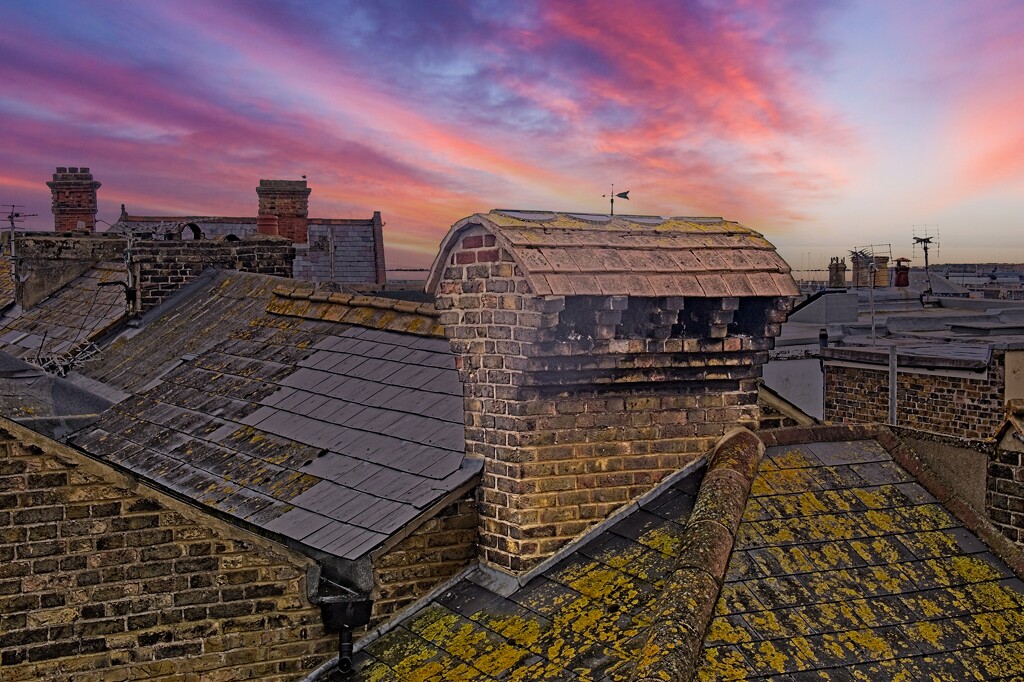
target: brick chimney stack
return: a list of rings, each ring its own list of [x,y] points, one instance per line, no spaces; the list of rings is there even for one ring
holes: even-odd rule
[[[722,219],[585,216],[549,213],[494,211],[460,220],[445,237],[427,281],[456,356],[464,386],[467,455],[485,460],[479,498],[481,561],[512,574],[526,572],[586,530],[710,449],[716,439],[735,426],[757,423],[757,379],[797,290],[787,266],[762,235]]]
[[[289,239],[295,244],[307,244],[308,210],[308,198],[311,192],[305,180],[294,181],[288,180],[267,180],[261,179],[256,190],[259,200],[258,216],[277,215],[278,234]]]
[[[57,167],[52,181],[46,183],[51,190],[55,230],[61,232],[78,229],[80,222],[84,224],[84,228],[91,232],[95,231],[97,204],[97,190],[102,184],[94,180],[89,167]]]

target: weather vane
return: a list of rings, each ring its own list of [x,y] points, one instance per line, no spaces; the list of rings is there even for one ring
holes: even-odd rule
[[[601,196],[604,197],[610,198],[610,215],[614,217],[614,199],[617,197],[625,200],[629,200],[629,190],[615,194],[614,189],[614,184],[611,184],[611,193]]]

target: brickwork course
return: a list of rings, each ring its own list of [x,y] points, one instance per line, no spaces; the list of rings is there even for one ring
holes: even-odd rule
[[[88,167],[58,167],[53,175],[52,181],[46,183],[51,190],[52,200],[51,210],[54,216],[54,230],[60,232],[78,230],[80,222],[84,229],[90,232],[95,230],[97,208],[97,189],[101,186],[100,182],[95,181]]]
[[[528,569],[707,450],[717,437],[736,424],[757,425],[757,379],[795,290],[787,268],[761,236],[733,223],[656,219],[655,223],[498,211],[457,222],[445,239],[427,282],[458,359],[464,386],[467,455],[485,460],[480,496],[482,561],[513,573]],[[635,248],[616,251],[631,239]]]
[[[238,241],[199,241],[185,242],[149,241],[137,243],[132,250],[132,261],[138,293],[137,311],[143,313],[154,308],[209,268],[241,271],[290,278],[295,251],[293,246],[284,239],[254,235]]]
[[[943,374],[940,369],[930,373],[899,372],[897,387],[897,419],[900,426],[975,440],[991,440],[1002,424],[1004,416],[1005,353],[994,350],[987,364],[987,372],[973,372],[969,377],[962,374]],[[824,404],[825,421],[844,423],[887,423],[889,406],[889,376],[887,367],[843,367],[826,364]]]
[[[336,649],[335,636],[324,632],[319,611],[306,597],[307,572],[314,565],[309,559],[264,538],[224,524],[80,454],[0,418],[0,680],[73,680],[77,682],[137,679],[294,680],[321,663]]]
[[[471,495],[448,506],[374,562],[373,612],[369,627],[373,628],[390,620],[408,606],[428,593],[434,588],[459,573],[475,560],[478,543],[478,518],[474,496]]]
[[[987,468],[986,511],[993,524],[1010,540],[1024,546],[1024,401],[1014,400],[1007,405],[1007,417],[997,436],[997,445],[990,455]]]
[[[354,285],[383,287],[387,282],[383,234],[383,221],[379,211],[367,219],[307,218],[300,233],[306,236],[302,242],[295,241],[295,253],[291,276],[302,281],[323,282],[329,281]],[[283,217],[270,213],[271,207],[288,207],[283,203],[262,200],[267,212],[254,217],[168,216],[146,216],[123,214],[112,231],[131,231],[137,234],[151,234],[157,237],[169,233],[189,244],[194,242],[191,226],[200,231],[202,240],[229,240],[245,238],[260,233],[258,222],[270,220],[265,225],[273,225],[272,234],[286,238],[278,226]],[[294,226],[298,218],[285,216],[285,224]]]

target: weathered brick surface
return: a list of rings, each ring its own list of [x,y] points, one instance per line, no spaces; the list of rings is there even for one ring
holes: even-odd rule
[[[305,180],[294,181],[284,180],[261,180],[256,189],[259,201],[258,215],[276,215],[278,220],[278,234],[291,242],[303,244],[307,243],[308,215],[308,198],[311,192]]]
[[[80,221],[89,232],[95,231],[97,208],[97,190],[102,184],[94,180],[89,168],[85,167],[58,167],[53,175],[52,181],[46,183],[51,190],[52,200],[51,210],[54,216],[54,230],[60,232],[78,229]]]
[[[295,250],[291,244],[281,238],[258,236],[252,236],[240,241],[140,241],[133,247],[132,260],[137,282],[139,311],[147,312],[191,281],[207,268],[231,269],[291,278]]]
[[[897,419],[900,426],[951,435],[959,438],[991,440],[1004,420],[1004,397],[1005,353],[994,350],[988,369],[987,377],[969,378],[931,374],[898,373]],[[824,416],[826,421],[845,423],[886,423],[888,419],[888,368],[839,367],[826,364],[825,374]]]
[[[465,498],[449,505],[402,541],[374,561],[374,602],[370,628],[381,624],[446,580],[452,577],[475,560],[478,543],[478,519],[474,497],[472,493]]]
[[[223,524],[74,452],[2,419],[0,435],[0,680],[72,680],[78,682],[156,678],[210,680],[264,679],[293,681],[336,652],[336,637],[323,632],[319,610],[306,600],[308,559],[270,541]]]
[[[1024,463],[1021,452],[1000,448],[991,456],[988,467],[986,506],[990,520],[1006,537],[1015,542],[1024,543]]]
[[[483,228],[470,228],[453,251],[438,287],[436,305],[453,347],[464,384],[467,455],[485,460],[480,500],[481,560],[510,572],[523,572],[711,447],[715,440],[733,425],[757,425],[757,379],[788,307],[787,299],[594,296],[535,296],[514,260]]]
[[[253,235],[237,241],[217,240],[139,240],[132,245],[131,264],[138,292],[136,303],[138,312],[148,311],[193,280],[203,271],[209,268],[229,269],[291,278],[295,249],[287,240],[259,235]],[[15,245],[19,252],[17,301],[26,308],[46,298],[100,261],[122,261],[128,245],[126,240],[115,236],[99,235],[76,237],[35,234],[18,238]]]

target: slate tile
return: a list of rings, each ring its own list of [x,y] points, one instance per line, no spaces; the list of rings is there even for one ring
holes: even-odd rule
[[[705,648],[715,647],[753,641],[760,639],[744,618],[739,615],[731,615],[727,616],[717,616],[712,619],[704,639]]]
[[[533,579],[525,586],[514,592],[508,599],[531,611],[547,618],[551,618],[559,613],[564,603],[583,598],[578,592],[545,577],[538,577]]]
[[[443,422],[437,428],[423,438],[423,442],[429,445],[442,448],[461,451],[464,449],[465,441],[465,433],[464,426],[460,423]]]
[[[746,587],[756,598],[758,602],[770,609],[783,608],[801,604],[807,604],[815,602],[815,597],[802,583],[798,578],[791,576],[780,576],[751,580],[743,583]]]
[[[734,551],[739,550],[744,550],[767,546],[769,544],[757,531],[751,523],[741,523],[734,541]]]
[[[714,612],[719,615],[735,614],[756,611],[762,611],[766,609],[766,605],[761,603],[748,587],[748,583],[753,583],[758,581],[743,581],[723,584]]]
[[[315,532],[328,525],[332,520],[324,516],[298,508],[293,508],[280,516],[270,521],[263,526],[264,529],[288,537],[301,539]]]
[[[871,485],[894,484],[909,482],[913,481],[912,477],[898,465],[890,461],[877,462],[852,465],[850,468],[867,483]]]
[[[891,461],[891,457],[875,440],[867,440],[863,441],[823,442],[809,445],[810,449],[822,464],[829,467],[840,465],[859,464],[875,462]]]
[[[667,520],[674,521],[678,523],[685,523],[693,510],[695,499],[694,495],[685,493],[671,487],[654,499],[641,506],[648,511]]]
[[[1005,567],[986,557],[986,552],[972,555],[948,557],[910,562],[900,566],[915,582],[922,589],[952,587],[979,582],[1001,579],[1012,575]]]
[[[462,466],[462,463],[465,457],[462,453],[450,451],[436,450],[437,456],[432,458],[428,465],[421,468],[417,467],[416,473],[421,476],[435,480],[440,480],[449,476]]]
[[[938,504],[923,504],[915,506],[902,508],[898,510],[902,518],[902,522],[906,528],[921,531],[951,529],[960,526],[959,522],[943,507]]]
[[[899,483],[895,485],[912,504],[933,504],[939,502],[936,498],[928,492],[917,482],[910,482],[906,483]]]
[[[768,547],[751,549],[744,553],[756,568],[759,573],[764,576],[775,576],[792,575],[810,572],[817,570],[816,566],[804,552],[799,544],[782,547]]]
[[[674,568],[674,561],[671,557],[617,534],[605,532],[579,550],[582,555],[590,557],[611,567],[654,585],[661,585],[665,577]]]
[[[638,510],[612,526],[610,530],[615,533],[669,555],[674,555],[680,547],[683,527],[642,510]]]
[[[756,500],[752,500],[762,511],[760,520],[775,519],[780,519],[799,516],[806,516],[829,511],[829,509],[815,492],[801,492],[797,493],[762,496]]]
[[[740,650],[734,646],[710,646],[705,648],[703,661],[694,679],[701,682],[726,679],[744,679],[754,674],[753,669]],[[785,682],[791,682],[788,678]]]
[[[378,359],[365,359],[359,366],[359,376],[364,379],[374,381],[383,382],[387,382],[389,378],[405,366],[404,364]],[[350,369],[345,373],[353,373]]]
[[[809,446],[783,446],[781,447],[773,447],[766,450],[765,454],[778,469],[800,468],[811,467],[818,467],[822,464],[812,451]]]
[[[353,517],[363,528],[374,530],[378,530],[378,524],[392,514],[400,514],[407,506],[392,500],[380,498],[376,498],[372,504],[359,513],[357,517]]]
[[[848,542],[849,547],[868,565],[876,566],[911,561],[916,557],[894,536],[878,535],[861,539],[853,539]]]
[[[791,644],[792,640],[774,640],[743,643],[735,646],[743,653],[746,660],[752,664],[755,678],[765,678],[776,675],[781,675],[805,668],[807,664]]]
[[[978,538],[968,531],[962,528],[950,528],[941,530],[907,533],[898,536],[899,541],[913,553],[914,557],[919,559],[936,558],[960,554],[968,554],[987,550],[986,546]]]
[[[430,406],[419,409],[420,413],[426,416],[463,425],[465,414],[461,392],[457,395],[440,395],[438,401]],[[429,395],[439,395],[437,394],[426,394]]]

